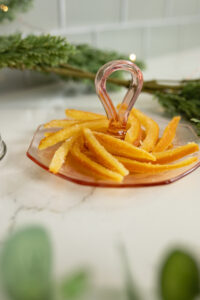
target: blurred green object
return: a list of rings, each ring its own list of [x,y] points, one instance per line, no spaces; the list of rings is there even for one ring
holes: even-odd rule
[[[31,6],[32,8],[33,0],[10,0],[4,1],[0,0],[0,23],[7,19],[8,20],[10,21],[14,19],[17,12],[26,12]]]
[[[135,285],[134,282],[130,266],[130,261],[129,263],[127,252],[125,246],[122,244],[120,244],[119,247],[120,252],[122,261],[122,265],[124,270],[125,286],[125,292],[127,300],[141,300],[141,297],[138,290]]]
[[[0,36],[0,68],[7,68],[23,70],[29,70],[45,72],[45,67],[56,67],[67,62],[70,56],[75,54],[75,47],[69,43],[64,37],[47,35],[42,35],[38,36],[34,35],[28,35],[24,39],[20,33],[10,35],[6,36]]]
[[[173,90],[173,88],[169,89],[168,91],[162,92],[156,92],[155,95],[159,102],[165,109],[170,115],[175,115],[180,114],[187,120],[193,123],[196,127],[196,129],[199,136],[200,134],[200,80],[189,81],[183,85],[183,87],[178,90]]]
[[[199,281],[200,279],[198,266],[194,258],[188,253],[184,251],[180,250],[174,250],[167,256],[161,269],[160,279],[161,296],[163,300],[194,300],[198,294],[200,290]]]
[[[14,234],[13,234],[6,240],[1,252],[0,263],[1,285],[11,300],[50,300],[52,296],[52,255],[51,244],[47,232],[42,228],[38,226],[32,226],[20,230]]]
[[[112,60],[129,59],[127,55],[118,53],[115,51],[108,51],[95,48],[86,44],[74,45],[70,44],[65,38],[57,36],[45,35],[35,36],[37,35],[28,35],[24,39],[20,33],[6,36],[0,36],[0,68],[8,68],[22,70],[40,71],[44,74],[48,74],[50,73],[55,74],[65,80],[74,80],[77,82],[82,82],[87,85],[89,90],[93,91],[95,90],[94,83],[95,74],[102,65]],[[124,71],[119,71],[114,73],[111,77],[115,79],[124,80]],[[107,86],[109,90],[117,90],[122,86],[108,82]],[[136,61],[135,63],[142,69],[144,69],[145,65],[142,61]],[[125,83],[129,85],[129,81]]]
[[[70,276],[67,276],[67,277],[63,279],[60,289],[61,299],[66,300],[70,300],[79,298],[82,294],[88,290],[89,284],[89,274],[87,271],[81,270],[74,273]]]

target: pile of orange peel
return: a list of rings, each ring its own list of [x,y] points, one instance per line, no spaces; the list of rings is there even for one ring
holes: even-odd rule
[[[178,124],[180,120],[179,116],[174,117],[167,125],[161,137],[159,139],[159,126],[154,120],[137,109],[133,108],[130,113],[127,124],[126,133],[123,140],[109,134],[109,121],[106,116],[90,112],[68,109],[65,111],[67,118],[63,120],[53,120],[48,123],[44,124],[44,127],[54,131],[45,133],[45,137],[40,141],[39,150],[43,150],[58,144],[58,146],[54,153],[48,169],[54,174],[58,173],[62,166],[71,159],[75,160],[82,170],[86,170],[95,178],[120,182],[131,173],[154,174],[175,169],[184,167],[194,163],[198,160],[197,156],[193,156],[182,160],[182,158],[199,150],[198,144],[192,142],[182,146],[174,147],[173,142]],[[55,132],[55,128],[59,129]]]

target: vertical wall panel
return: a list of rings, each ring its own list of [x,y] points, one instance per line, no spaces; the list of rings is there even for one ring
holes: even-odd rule
[[[150,31],[150,35],[149,42],[150,40],[149,49],[147,55],[148,59],[150,57],[162,55],[167,53],[174,52],[178,50],[178,26],[164,26],[156,28],[151,28]]]
[[[76,44],[82,44],[86,43],[88,44],[92,44],[92,37],[90,33],[84,34],[80,34],[76,33],[78,34],[67,34],[65,35],[69,42]]]
[[[180,31],[180,49],[188,49],[200,46],[200,23],[196,24],[193,24],[181,26]]]
[[[182,16],[193,15],[197,14],[197,1],[199,0],[190,0],[186,1],[180,0],[171,0],[171,9],[170,16]]]
[[[28,12],[24,14],[23,15],[23,19],[29,23],[34,25],[42,29],[52,29],[57,28],[59,23],[58,20],[58,7],[57,0],[34,0],[33,3],[34,5],[32,9]]]
[[[161,18],[164,16],[164,0],[129,0],[129,5],[128,14],[129,20],[133,20],[132,21],[140,19],[144,19]]]
[[[100,24],[118,22],[120,17],[120,0],[103,0],[99,1],[89,0],[66,0],[66,22],[68,26],[88,25],[93,24]]]
[[[99,33],[98,38],[98,45],[100,48],[107,49],[115,50],[119,52],[127,54],[134,53],[136,54],[139,59],[141,56],[141,52],[142,30],[138,29],[119,29],[121,30],[116,30],[103,32]]]

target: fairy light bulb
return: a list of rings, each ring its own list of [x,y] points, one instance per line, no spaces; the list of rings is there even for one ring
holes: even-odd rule
[[[133,63],[136,59],[136,54],[132,53],[129,55],[129,58]]]
[[[7,12],[8,10],[8,6],[7,6],[3,4],[2,5],[1,3],[0,8],[3,12]]]

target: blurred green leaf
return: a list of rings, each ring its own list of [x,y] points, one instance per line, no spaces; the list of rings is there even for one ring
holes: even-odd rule
[[[6,241],[1,252],[0,263],[1,282],[4,289],[9,298],[13,300],[50,300],[52,295],[52,257],[50,240],[48,235],[44,229],[38,226],[31,226],[33,227],[28,227],[17,232],[10,236]]]
[[[174,91],[170,89],[167,90],[169,91],[161,92],[156,92],[155,95],[159,102],[171,116],[180,114],[181,115],[187,120],[193,123],[195,126],[197,130],[198,135],[200,135],[200,81],[195,81],[193,82],[189,82],[183,87],[176,91]]]
[[[69,43],[64,37],[47,35],[48,34],[38,36],[30,34],[23,38],[21,34],[18,33],[6,36],[0,36],[0,68],[14,68],[23,70],[25,69],[41,71],[44,71],[44,68],[49,67],[55,67],[67,62],[70,56],[76,52],[75,47]]]
[[[87,271],[81,270],[72,274],[71,276],[66,276],[68,277],[64,278],[60,289],[61,299],[65,300],[72,299],[76,299],[80,296],[85,292],[86,292],[89,287],[89,274]]]
[[[194,258],[188,253],[181,250],[174,250],[167,256],[161,269],[160,280],[161,294],[162,300],[193,300],[198,295],[199,291],[199,272],[197,264]]]
[[[119,248],[122,260],[122,264],[124,269],[125,285],[125,289],[127,300],[139,300],[141,299],[139,295],[138,290],[135,285],[134,282],[131,271],[130,266],[130,265],[125,247],[122,245],[120,245],[120,248]]]

